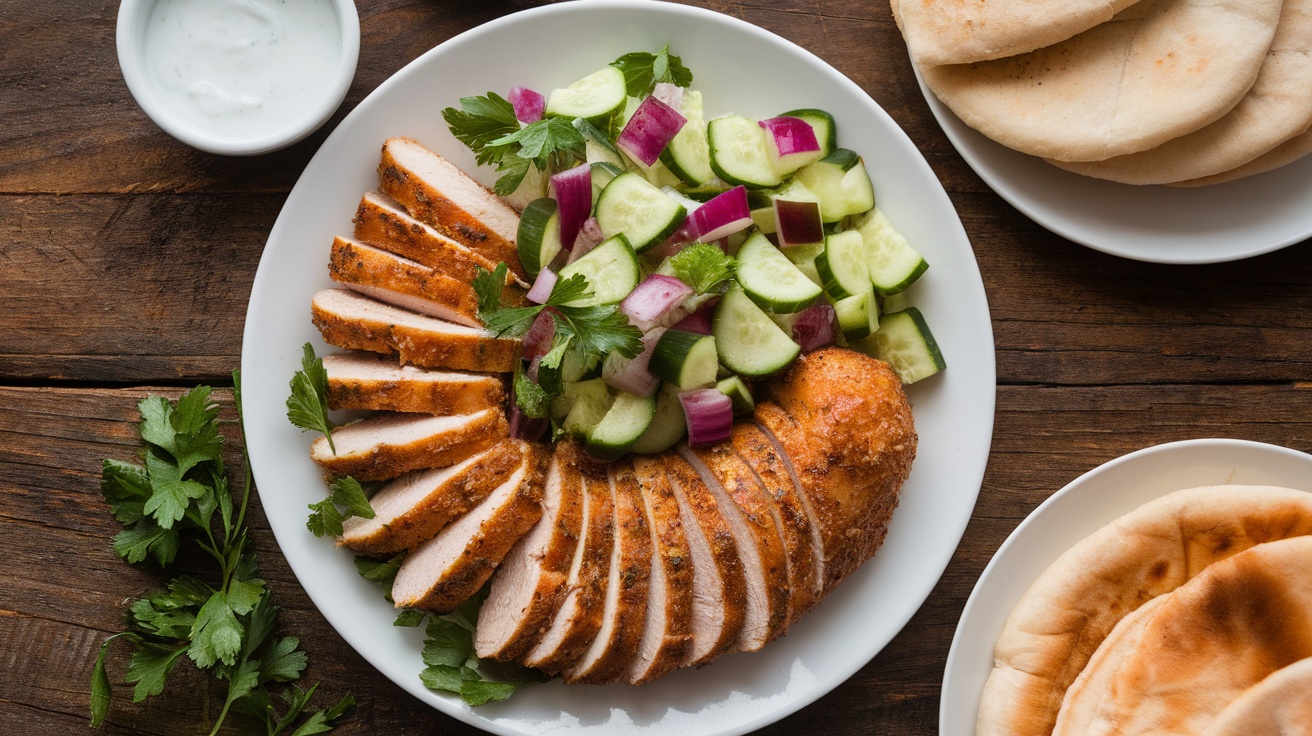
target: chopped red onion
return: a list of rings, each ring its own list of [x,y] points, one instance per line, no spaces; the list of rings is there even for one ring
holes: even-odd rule
[[[542,269],[539,273],[530,289],[526,295],[526,299],[535,304],[545,304],[551,293],[558,279],[558,275],[549,269]]]
[[[529,365],[525,371],[525,375],[532,381],[536,383],[538,380],[538,373],[543,356],[536,356],[531,361]]]
[[[555,322],[552,309],[548,308],[540,312],[522,338],[522,357],[527,360],[533,361],[543,356],[551,350],[555,332]]]
[[[776,235],[780,247],[812,245],[824,242],[823,222],[818,202],[781,200],[774,201],[774,209],[777,228]]]
[[[799,313],[793,323],[792,330],[792,337],[801,347],[803,352],[809,352],[825,345],[831,344],[834,340],[834,324],[836,313],[833,307],[827,303],[820,303],[811,306]]]
[[[654,394],[660,384],[660,378],[651,373],[648,366],[655,346],[665,332],[665,328],[659,327],[648,332],[642,337],[643,351],[630,360],[616,353],[609,355],[603,365],[602,377],[607,384],[615,388],[637,396],[648,397]]]
[[[698,334],[711,335],[715,309],[718,299],[714,299],[703,304],[694,311],[675,324],[672,328]]]
[[[662,82],[655,85],[651,96],[656,98],[660,101],[676,111],[682,110],[683,88],[671,83]]]
[[[653,96],[649,96],[642,101],[616,140],[617,146],[623,149],[637,160],[647,166],[653,165],[665,148],[686,122],[685,118],[673,108]]]
[[[662,318],[678,307],[694,292],[692,288],[679,279],[659,274],[651,274],[620,302],[620,311],[628,317],[631,323],[641,331],[645,332],[661,322]]]
[[[546,101],[544,96],[533,90],[515,85],[510,91],[508,98],[513,107],[516,117],[521,123],[528,124],[539,121],[543,117]]]
[[[517,404],[512,403],[509,420],[509,436],[514,439],[533,441],[541,441],[545,436],[550,423],[545,418],[537,419],[530,418],[524,415]]]
[[[688,430],[688,444],[694,446],[712,444],[729,438],[732,432],[733,418],[733,409],[730,397],[712,388],[681,391],[678,396],[685,414]]]
[[[589,218],[592,208],[592,191],[591,166],[586,162],[570,169],[550,176],[550,184],[558,204],[558,214],[562,247],[566,250],[572,250],[577,236],[585,220]]]
[[[806,121],[795,117],[783,116],[759,121],[759,125],[771,134],[775,149],[780,157],[796,154],[813,153],[821,150],[813,128]]]
[[[720,194],[698,207],[689,217],[692,222],[692,229],[700,242],[713,242],[745,229],[752,224],[751,212],[748,205],[746,188],[740,185]]]

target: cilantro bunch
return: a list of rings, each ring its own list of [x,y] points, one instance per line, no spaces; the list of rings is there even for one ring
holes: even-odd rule
[[[163,691],[170,673],[184,657],[229,685],[224,705],[210,733],[217,733],[231,712],[241,713],[262,724],[264,733],[303,736],[326,732],[354,701],[349,695],[332,707],[302,717],[318,685],[303,690],[294,684],[308,663],[296,637],[275,635],[278,610],[264,581],[260,577],[245,518],[253,481],[247,461],[241,498],[234,499],[223,462],[219,412],[210,388],[202,386],[184,394],[175,404],[155,395],[140,401],[141,464],[105,459],[102,468],[102,491],[115,517],[126,527],[112,540],[115,552],[134,565],[151,557],[163,570],[172,568],[184,543],[191,543],[215,564],[211,574],[204,578],[183,574],[172,579],[165,589],[153,591],[130,603],[128,629],[105,640],[94,667],[91,688],[91,725],[98,728],[108,715],[111,687],[105,661],[111,643],[121,638],[133,647],[125,680],[135,684],[133,699],[136,703]],[[241,409],[239,375],[234,374],[239,422]],[[276,701],[271,689],[283,684]]]

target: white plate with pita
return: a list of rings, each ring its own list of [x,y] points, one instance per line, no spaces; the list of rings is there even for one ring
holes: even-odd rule
[[[940,701],[940,736],[973,736],[981,693],[994,664],[993,646],[1013,608],[1036,578],[1070,547],[1112,521],[1150,501],[1177,490],[1212,485],[1269,485],[1312,491],[1312,455],[1270,444],[1230,439],[1196,439],[1153,446],[1110,461],[1080,476],[1042,503],[1010,535],[983,571],[964,609],[949,652]]]
[[[917,73],[922,92],[944,132],[970,167],[1001,197],[1039,225],[1070,240],[1105,253],[1139,261],[1176,264],[1198,264],[1234,261],[1281,249],[1312,237],[1312,155],[1273,171],[1209,187],[1132,186],[1095,179],[1063,171],[1039,159],[1005,147],[966,125],[928,89]]]
[[[948,197],[910,139],[859,87],[809,52],[746,22],[705,10],[671,3],[602,0],[554,4],[508,16],[442,43],[387,80],[344,119],[307,166],[273,228],[254,282],[244,335],[242,369],[248,445],[263,504],[282,552],[314,603],[347,643],[398,686],[439,711],[497,734],[740,734],[766,726],[816,700],[864,667],[903,626],[930,593],[959,542],[976,500],[991,441],[995,389],[993,339],[983,286],[970,244]],[[390,136],[411,136],[473,172],[474,156],[450,135],[439,112],[463,96],[507,91],[516,84],[546,91],[587,75],[626,52],[659,50],[667,42],[691,69],[709,110],[765,116],[796,107],[822,107],[835,114],[843,143],[881,165],[871,169],[876,192],[889,217],[922,251],[932,266],[909,296],[929,320],[950,367],[910,389],[921,445],[882,550],[779,640],[757,653],[726,656],[701,669],[680,671],[644,686],[566,686],[558,682],[524,687],[503,703],[470,708],[454,697],[426,690],[419,679],[423,631],[391,626],[396,614],[376,585],[358,576],[349,553],[305,530],[306,505],[324,498],[322,478],[307,454],[312,435],[291,427],[284,414],[289,381],[299,364],[301,345],[309,340],[321,356],[327,349],[309,319],[310,296],[330,284],[326,267],[332,236],[347,233],[361,193],[376,186],[381,143]],[[475,173],[489,184],[497,174],[484,169]],[[554,43],[562,38],[587,39],[587,43]]]

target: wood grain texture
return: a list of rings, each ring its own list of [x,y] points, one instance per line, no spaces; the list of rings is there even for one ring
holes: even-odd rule
[[[127,601],[166,581],[148,566],[131,566],[116,558],[108,543],[117,527],[98,491],[99,460],[134,456],[136,402],[150,391],[167,393],[202,382],[225,387],[239,361],[246,302],[265,238],[300,171],[335,124],[389,75],[437,43],[498,16],[546,3],[532,0],[373,0],[358,3],[363,33],[359,68],[346,102],[322,131],[285,151],[248,159],[197,153],[160,132],[134,104],[119,74],[113,43],[117,3],[99,0],[38,3],[0,2],[0,335],[0,527],[8,562],[0,571],[0,733],[44,736],[86,732],[89,674],[101,641],[122,626]],[[1312,452],[1312,249],[1307,243],[1238,263],[1182,268],[1124,261],[1069,243],[1034,224],[989,191],[949,144],[922,99],[887,4],[865,0],[700,0],[692,3],[752,22],[810,49],[866,90],[908,133],[946,188],[972,241],[990,302],[997,351],[999,387],[993,448],[977,507],[960,546],[924,607],[872,663],[818,702],[764,730],[763,734],[936,734],[942,671],[957,620],[979,574],[1002,541],[1031,510],[1074,477],[1114,457],[1160,442],[1208,436],[1252,439]],[[300,638],[311,659],[305,682],[320,681],[323,705],[351,691],[361,705],[338,734],[473,734],[479,732],[429,709],[381,676],[339,638],[315,609],[282,558],[257,500],[250,517],[262,571],[282,608],[282,627]],[[109,662],[117,690],[104,734],[200,734],[222,705],[222,688],[183,665],[165,695],[143,704],[131,704],[122,649]]]

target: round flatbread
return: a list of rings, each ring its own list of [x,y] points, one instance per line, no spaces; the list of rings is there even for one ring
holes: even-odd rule
[[[1229,485],[1182,490],[1159,498],[1120,518],[1073,546],[1040,575],[1013,609],[995,646],[995,666],[984,687],[977,719],[977,736],[1050,736],[1065,692],[1118,621],[1147,601],[1175,589],[1213,563],[1258,544],[1312,533],[1312,493],[1278,487]]]
[[[1284,0],[1276,33],[1253,86],[1231,111],[1212,124],[1148,150],[1093,162],[1050,162],[1059,167],[1079,174],[1135,185],[1164,184],[1210,176],[1239,167],[1308,129],[1312,122],[1312,31],[1312,0]]]
[[[1119,11],[1139,0],[991,0],[984,2],[973,0],[892,0],[894,15],[902,31],[914,64],[923,67],[984,61],[1024,53],[1063,41],[1110,19]]]
[[[1228,705],[1202,732],[1200,736],[1312,736],[1312,658],[1306,658],[1277,671],[1250,688]]]
[[[1312,152],[1312,129],[1288,140],[1266,153],[1234,169],[1213,176],[1174,183],[1174,186],[1187,187],[1203,186],[1227,182],[1271,171],[1294,162]]]
[[[1163,599],[1148,616],[1139,620],[1137,636],[1126,635],[1105,644],[1111,651],[1097,655],[1098,669],[1082,675],[1084,687],[1071,686],[1051,736],[1195,736],[1240,695],[1279,669],[1312,655],[1312,535],[1261,544],[1214,564]]]
[[[1064,161],[1094,161],[1150,149],[1206,126],[1230,111],[1251,88],[1272,41],[1280,15],[1281,0],[1142,0],[1106,22],[1063,42],[1021,55],[971,64],[921,68],[923,78],[932,91],[965,122],[1001,144],[1029,154]]]

